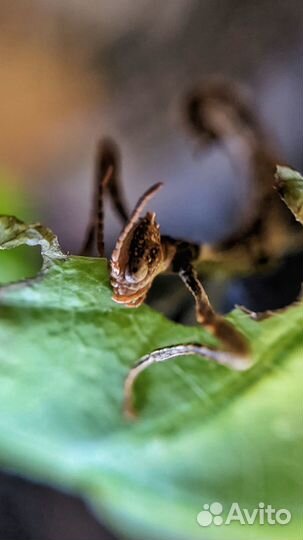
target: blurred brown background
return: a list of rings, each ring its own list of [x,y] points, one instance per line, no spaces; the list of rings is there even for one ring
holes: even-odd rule
[[[183,128],[180,112],[180,101],[185,91],[207,75],[222,73],[246,83],[258,110],[286,160],[300,168],[302,161],[300,129],[302,125],[301,88],[303,37],[303,9],[301,1],[264,0],[257,2],[241,0],[172,0],[164,3],[158,0],[98,0],[1,0],[0,65],[0,164],[30,203],[33,219],[39,219],[56,230],[65,249],[78,251],[89,212],[95,143],[100,136],[108,134],[116,137],[122,149],[125,190],[130,206],[148,185],[160,179],[167,185],[154,202],[163,232],[196,240],[215,239],[225,234],[227,225],[231,230],[239,201],[237,183],[228,158],[218,149],[197,153],[195,145]],[[120,228],[110,214],[107,220],[107,236],[110,247]]]
[[[41,220],[56,232],[64,249],[74,252],[79,250],[88,218],[93,187],[94,152],[97,139],[104,135],[113,135],[121,146],[125,192],[130,207],[146,187],[158,180],[165,181],[165,188],[153,203],[163,232],[197,241],[219,239],[232,230],[241,201],[239,185],[229,160],[218,147],[200,153],[183,126],[180,111],[180,100],[187,89],[211,74],[224,74],[246,84],[259,113],[285,161],[302,170],[302,91],[303,3],[299,0],[166,0],[2,0],[0,8],[0,212],[12,213],[32,221]],[[38,489],[1,476],[0,492],[2,504],[0,539],[76,539],[73,503],[83,528],[77,523],[83,539],[106,538],[105,534],[85,508],[67,498],[63,505],[61,496]],[[253,289],[255,299],[271,288],[271,298],[276,298],[277,290],[284,290],[285,270],[281,276],[274,276],[264,285],[250,284],[250,288],[237,284],[247,298]],[[109,208],[106,223],[107,245],[110,249],[119,231],[119,224]],[[298,259],[285,266],[289,282],[299,284]],[[20,492],[24,494],[24,508],[20,513]],[[37,519],[39,506],[44,509],[43,519]],[[54,513],[59,526],[54,527],[52,520]],[[294,290],[281,303],[295,296]]]

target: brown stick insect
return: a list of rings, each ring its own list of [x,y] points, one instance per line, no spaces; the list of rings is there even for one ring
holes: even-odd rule
[[[198,277],[197,268],[201,261],[214,258],[224,261],[230,254],[236,266],[238,253],[244,254],[248,269],[254,268],[258,265],[281,257],[290,246],[302,244],[302,233],[293,232],[290,214],[283,206],[273,189],[276,158],[268,145],[260,127],[248,105],[234,86],[219,79],[203,86],[188,96],[185,109],[188,123],[200,140],[220,142],[224,144],[230,134],[235,134],[247,143],[256,183],[258,200],[241,229],[230,238],[220,244],[206,248],[189,242],[162,235],[154,212],[148,212],[142,217],[142,212],[149,201],[162,187],[161,183],[155,184],[141,196],[129,218],[121,191],[119,151],[111,140],[105,140],[99,145],[96,170],[96,194],[94,199],[96,203],[82,254],[89,254],[96,238],[99,256],[104,257],[103,218],[103,205],[104,191],[108,190],[117,212],[124,224],[110,259],[110,277],[113,290],[113,301],[134,309],[143,303],[156,276],[163,272],[177,273],[194,298],[197,322],[218,338],[221,348],[212,348],[197,344],[181,344],[156,350],[140,359],[129,372],[125,382],[124,413],[130,417],[134,417],[133,392],[134,383],[140,373],[154,363],[166,361],[175,357],[196,354],[237,370],[246,370],[251,364],[249,345],[244,336],[230,323],[215,311]],[[270,235],[275,236],[276,226],[279,230],[279,238],[271,242]]]

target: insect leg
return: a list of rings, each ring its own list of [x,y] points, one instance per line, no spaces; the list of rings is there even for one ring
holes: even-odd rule
[[[222,350],[204,346],[200,344],[181,344],[156,350],[140,359],[129,373],[125,381],[124,406],[125,415],[130,418],[134,418],[136,414],[133,401],[133,390],[134,384],[139,374],[154,363],[163,362],[175,357],[196,354],[202,356],[208,360],[212,360],[236,370],[244,370],[250,367],[250,360],[249,347],[245,338],[227,321],[215,312],[193,266],[192,261],[195,251],[195,246],[182,242],[176,242],[171,239],[169,241],[175,243],[176,249],[175,259],[173,263],[173,270],[179,274],[182,280],[195,298],[197,321],[206,328],[221,341],[224,347]]]
[[[229,352],[242,357],[246,357],[249,353],[247,342],[243,335],[238,332],[233,325],[224,318],[216,313],[211,305],[205,290],[198,277],[197,273],[192,264],[188,264],[179,270],[180,277],[192,294],[195,300],[196,308],[196,314],[197,322],[208,330],[221,341]]]
[[[127,418],[134,419],[138,416],[134,404],[134,397],[133,390],[135,382],[140,373],[155,363],[164,362],[176,357],[192,355],[196,355],[201,356],[205,359],[214,361],[222,365],[225,365],[235,370],[240,371],[245,370],[251,365],[247,359],[244,363],[243,359],[227,351],[222,351],[198,344],[182,344],[159,349],[142,357],[130,371],[125,381],[124,390],[124,413]]]
[[[95,178],[96,176],[92,215],[87,231],[81,254],[86,256],[92,252],[95,239],[97,239],[97,246],[99,255],[103,258],[104,254],[104,191],[107,186],[115,210],[123,222],[127,221],[128,217],[122,193],[120,178],[120,162],[118,149],[115,143],[109,139],[105,139],[99,143],[97,151]]]

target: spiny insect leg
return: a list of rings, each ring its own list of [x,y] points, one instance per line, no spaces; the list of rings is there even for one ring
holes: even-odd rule
[[[107,187],[115,209],[117,213],[123,222],[128,221],[128,216],[122,194],[120,179],[120,161],[118,149],[115,143],[109,139],[104,139],[99,143],[97,151],[95,175],[95,189],[92,214],[81,253],[81,255],[88,255],[92,253],[95,237],[97,241],[98,254],[102,257],[104,256],[104,192]]]

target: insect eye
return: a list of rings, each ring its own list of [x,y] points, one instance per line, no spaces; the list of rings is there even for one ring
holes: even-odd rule
[[[148,266],[145,264],[141,266],[134,266],[134,267],[130,269],[128,268],[125,273],[125,276],[127,280],[134,283],[134,282],[138,282],[143,280],[146,276],[148,272]]]
[[[157,247],[153,247],[149,252],[148,258],[148,262],[150,263],[154,262],[157,257],[159,253],[159,248]]]
[[[136,278],[141,280],[142,279],[147,275],[148,269],[147,264],[146,266],[145,264],[138,268],[135,268],[133,271],[134,275],[135,273]]]

